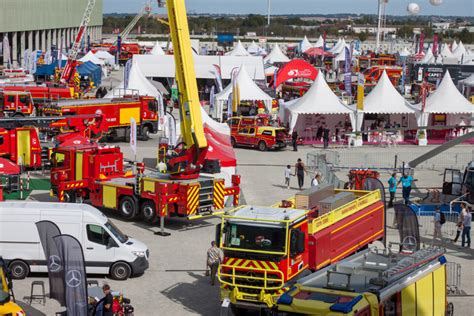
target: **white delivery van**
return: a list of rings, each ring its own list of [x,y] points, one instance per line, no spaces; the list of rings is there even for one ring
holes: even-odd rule
[[[54,222],[59,228],[62,234],[69,234],[79,240],[83,249],[87,274],[110,274],[113,279],[124,280],[133,275],[142,274],[149,266],[148,260],[149,252],[146,245],[125,235],[102,213],[92,206],[84,204],[50,203],[38,202],[8,201],[0,203],[0,254],[7,261],[13,277],[19,279],[24,278],[31,272],[47,272],[46,260],[35,223],[42,220],[48,220]]]

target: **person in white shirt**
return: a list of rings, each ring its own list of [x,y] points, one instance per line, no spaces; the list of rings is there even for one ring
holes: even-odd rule
[[[285,174],[285,184],[287,187],[288,190],[290,187],[291,168],[291,166],[289,165],[287,165],[285,171],[284,176]]]
[[[316,173],[314,178],[313,179],[311,183],[311,186],[314,187],[319,185],[321,181],[321,175],[318,173]]]

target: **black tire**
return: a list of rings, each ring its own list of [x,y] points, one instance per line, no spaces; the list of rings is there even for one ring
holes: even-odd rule
[[[449,302],[446,308],[446,315],[449,316],[453,316],[454,314],[454,306],[452,302]]]
[[[152,201],[146,201],[142,203],[141,210],[141,215],[144,221],[148,223],[155,223],[157,220],[156,207],[154,202]]]
[[[112,279],[121,281],[126,280],[131,276],[132,272],[131,268],[127,263],[121,262],[117,262],[112,265],[110,269],[110,275]]]
[[[30,271],[28,264],[21,260],[14,260],[9,263],[8,269],[9,268],[12,279],[25,279],[28,275]]]
[[[69,203],[76,203],[76,195],[74,191],[70,190],[71,191],[65,191],[64,194],[64,202]]]
[[[144,126],[142,130],[141,137],[143,141],[146,141],[150,139],[150,130],[149,126]]]
[[[135,200],[131,197],[129,196],[125,196],[120,199],[119,206],[118,210],[121,216],[126,219],[131,219],[135,217],[137,213],[137,204]]]
[[[24,117],[26,116],[22,113],[20,112],[16,112],[11,116],[14,117]]]
[[[261,151],[265,151],[267,150],[267,146],[265,142],[264,141],[260,141],[258,144],[258,149]]]
[[[231,143],[232,147],[236,147],[236,141],[234,137],[231,137]]]

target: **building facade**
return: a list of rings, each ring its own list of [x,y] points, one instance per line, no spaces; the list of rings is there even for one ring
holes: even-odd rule
[[[23,58],[25,50],[37,50],[46,51],[53,47],[66,49],[71,46],[78,31],[88,0],[0,0],[0,63],[6,66],[8,60],[8,56],[14,68],[23,65]],[[100,40],[102,36],[103,6],[103,0],[96,0],[96,4],[92,13],[87,33],[91,41],[95,41]],[[5,38],[8,38],[8,45],[4,48]],[[87,39],[87,35],[83,38]]]

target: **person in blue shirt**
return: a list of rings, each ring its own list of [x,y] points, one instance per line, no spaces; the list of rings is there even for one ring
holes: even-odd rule
[[[397,187],[397,184],[396,173],[393,173],[388,181],[389,187],[390,200],[389,201],[389,207],[393,207],[393,202],[394,200]]]
[[[405,202],[405,204],[409,204],[409,200],[412,187],[412,183],[414,180],[412,176],[405,173],[404,173],[402,177],[400,179],[398,183],[402,182],[402,195]]]

